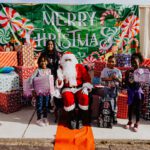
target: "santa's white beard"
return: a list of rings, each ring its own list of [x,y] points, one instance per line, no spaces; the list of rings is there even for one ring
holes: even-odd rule
[[[71,61],[67,61],[65,62],[64,62],[62,66],[63,68],[63,75],[66,82],[67,83],[69,83],[69,86],[76,86],[77,85],[76,78],[77,75],[76,70],[76,66],[75,68],[76,64],[75,64]]]

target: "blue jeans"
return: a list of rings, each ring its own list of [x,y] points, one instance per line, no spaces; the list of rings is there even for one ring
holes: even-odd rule
[[[50,96],[37,96],[37,101],[36,105],[37,113],[37,119],[41,119],[43,113],[43,118],[47,118],[48,110],[49,112],[49,104]]]

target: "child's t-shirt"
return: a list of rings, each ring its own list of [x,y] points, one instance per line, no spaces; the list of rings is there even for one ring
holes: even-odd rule
[[[108,78],[114,75],[118,78],[122,79],[122,75],[120,70],[116,68],[111,69],[107,67],[103,69],[101,73],[101,78]],[[115,80],[113,81],[102,81],[102,84],[106,86],[111,86],[112,87],[119,86],[119,82]]]

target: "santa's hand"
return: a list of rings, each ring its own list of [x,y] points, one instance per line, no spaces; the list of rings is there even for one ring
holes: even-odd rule
[[[86,87],[82,89],[82,93],[88,95],[88,89]]]

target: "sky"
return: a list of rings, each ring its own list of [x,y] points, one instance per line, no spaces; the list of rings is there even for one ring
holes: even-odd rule
[[[89,4],[104,3],[111,3],[124,4],[131,5],[129,4],[140,5],[150,5],[150,0],[41,0],[43,1],[39,0],[0,0],[0,3],[52,3],[67,4]]]

